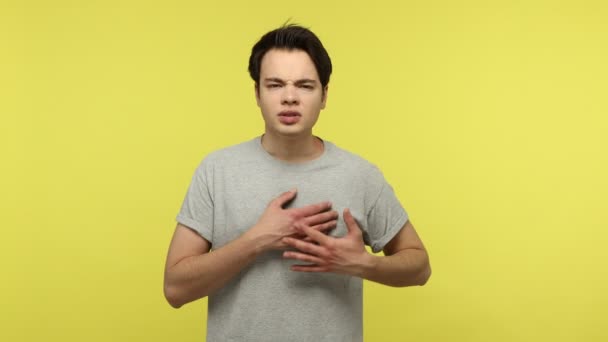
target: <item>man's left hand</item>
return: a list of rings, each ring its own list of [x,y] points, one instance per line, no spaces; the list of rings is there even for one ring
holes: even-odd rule
[[[298,250],[296,251],[287,251],[283,253],[283,257],[289,259],[293,259],[310,263],[305,265],[295,265],[290,268],[294,271],[305,272],[330,272],[346,274],[354,276],[361,276],[366,267],[371,267],[373,257],[365,248],[361,230],[348,209],[344,209],[343,217],[347,228],[347,234],[339,238],[328,236],[316,230],[306,227],[301,228],[301,233],[306,235],[306,239],[300,239],[289,237],[283,239],[284,243]]]

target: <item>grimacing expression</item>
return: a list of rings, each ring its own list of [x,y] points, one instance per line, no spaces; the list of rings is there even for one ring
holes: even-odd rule
[[[266,133],[290,136],[307,135],[312,133],[312,129],[318,118],[320,111],[325,108],[327,97],[327,87],[323,90],[315,65],[309,56],[305,51],[299,50],[271,49],[264,56],[261,62],[259,83],[256,89],[256,101],[261,110],[266,125]]]

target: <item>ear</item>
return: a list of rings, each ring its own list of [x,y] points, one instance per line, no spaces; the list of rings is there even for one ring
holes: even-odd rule
[[[260,107],[260,103],[259,90],[259,86],[257,82],[256,82],[254,86],[254,89],[256,101],[257,106]]]
[[[323,90],[322,98],[321,109],[324,109],[326,105],[328,93],[328,85],[326,85]]]

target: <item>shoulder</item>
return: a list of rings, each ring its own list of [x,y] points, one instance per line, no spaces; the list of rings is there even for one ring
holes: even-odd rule
[[[247,164],[255,162],[256,150],[256,138],[250,140],[226,147],[213,151],[204,156],[196,168],[195,173],[198,177],[206,178],[211,176],[212,177],[216,170],[223,170],[233,168],[242,167]]]
[[[349,170],[349,172],[369,180],[369,178],[376,179],[382,177],[382,173],[376,164],[373,163],[356,153],[345,149],[329,142],[333,157],[332,159]]]
[[[241,163],[249,157],[255,155],[256,149],[256,138],[250,140],[226,147],[213,151],[203,157],[200,166],[215,167],[230,164]]]
[[[367,207],[371,207],[383,191],[389,185],[384,175],[378,166],[360,155],[334,145],[332,147],[334,151],[333,155],[335,160],[340,164],[341,173],[347,177],[354,188],[358,189],[362,194]]]

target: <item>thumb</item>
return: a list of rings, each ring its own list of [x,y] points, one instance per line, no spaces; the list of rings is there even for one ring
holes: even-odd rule
[[[343,212],[343,216],[348,232],[348,234],[356,233],[358,230],[360,233],[360,229],[357,223],[348,208],[345,208]]]
[[[274,200],[272,204],[279,207],[282,207],[288,202],[294,198],[297,192],[297,188],[296,190],[295,188],[291,190],[283,193]]]

